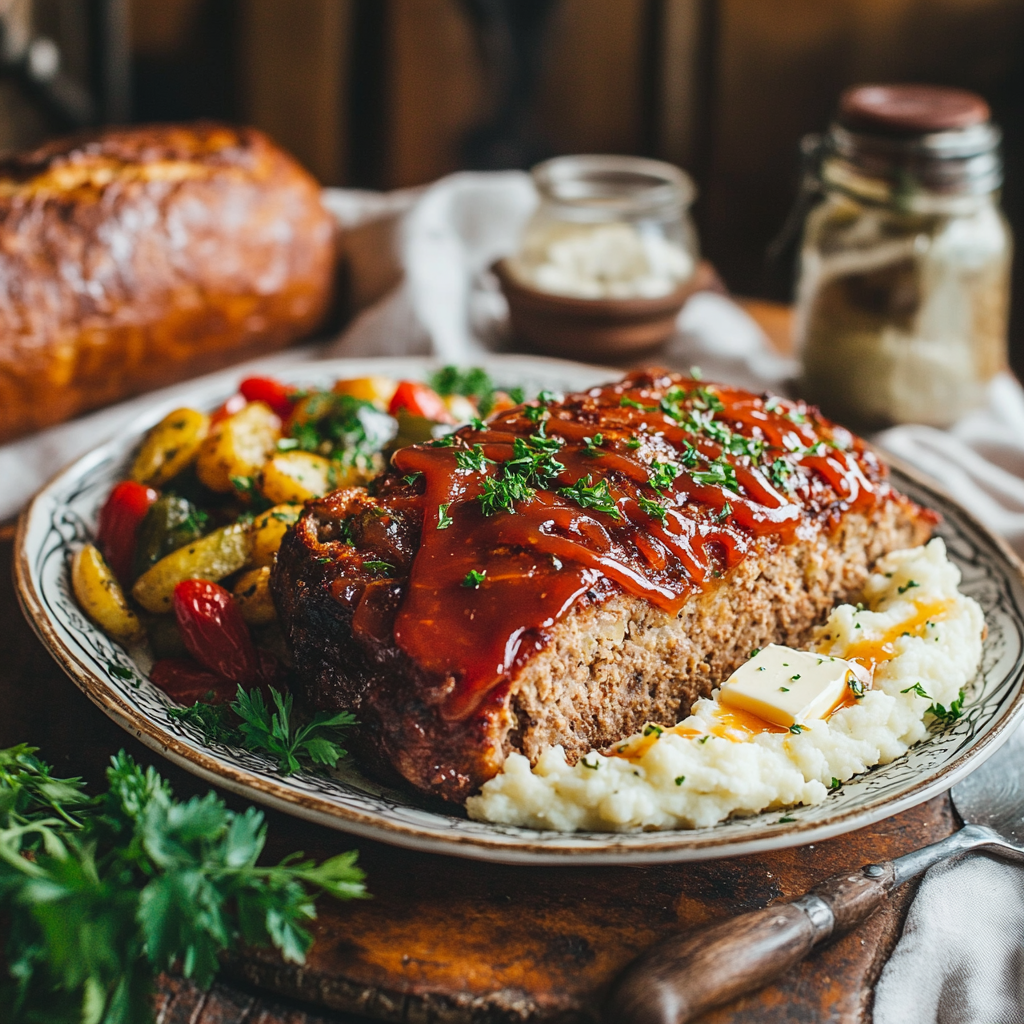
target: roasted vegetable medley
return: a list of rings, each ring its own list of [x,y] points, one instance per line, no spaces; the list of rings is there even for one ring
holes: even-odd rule
[[[150,678],[179,703],[228,704],[241,689],[286,689],[286,656],[269,588],[270,571],[286,531],[298,519],[303,503],[338,488],[367,482],[380,473],[393,449],[450,431],[459,423],[514,405],[523,395],[496,391],[484,371],[444,368],[428,384],[377,377],[340,380],[329,390],[300,389],[268,377],[251,377],[212,415],[190,407],[172,411],[146,434],[126,479],[115,485],[100,513],[96,540],[74,553],[71,584],[81,609],[109,636],[128,646],[148,641],[156,660]]]

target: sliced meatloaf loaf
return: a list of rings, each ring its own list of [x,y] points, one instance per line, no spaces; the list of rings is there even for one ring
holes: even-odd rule
[[[570,760],[653,723],[672,725],[757,648],[771,642],[800,646],[833,605],[856,595],[879,555],[925,541],[936,518],[890,488],[885,468],[863,442],[805,405],[660,372],[646,372],[589,392],[524,405],[438,441],[399,450],[388,473],[369,488],[344,489],[311,504],[284,541],[272,579],[273,591],[309,701],[318,709],[350,709],[358,717],[360,752],[426,792],[460,802],[499,770],[508,752],[518,750],[534,760],[549,744],[562,744]]]

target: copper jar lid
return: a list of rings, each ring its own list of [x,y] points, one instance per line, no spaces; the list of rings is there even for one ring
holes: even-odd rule
[[[845,128],[873,133],[899,135],[920,135],[968,128],[989,122],[991,108],[981,96],[967,90],[932,85],[910,84],[854,86],[843,93],[839,105],[839,121]]]

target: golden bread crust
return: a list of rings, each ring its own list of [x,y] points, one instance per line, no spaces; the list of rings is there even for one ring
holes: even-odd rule
[[[257,130],[206,124],[115,129],[63,139],[0,162],[0,442],[67,419],[88,410],[285,345],[317,328],[330,302],[334,262],[333,220],[321,204],[318,183],[292,159]]]

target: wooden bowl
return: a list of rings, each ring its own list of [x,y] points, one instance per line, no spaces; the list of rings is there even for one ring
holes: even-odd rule
[[[533,351],[563,357],[586,361],[604,358],[620,358],[652,351],[664,343],[672,334],[677,316],[686,300],[695,290],[695,276],[682,283],[671,293],[654,298],[608,299],[575,298],[545,292],[523,284],[510,271],[505,260],[500,260],[492,266],[509,306],[510,319],[514,335]]]

